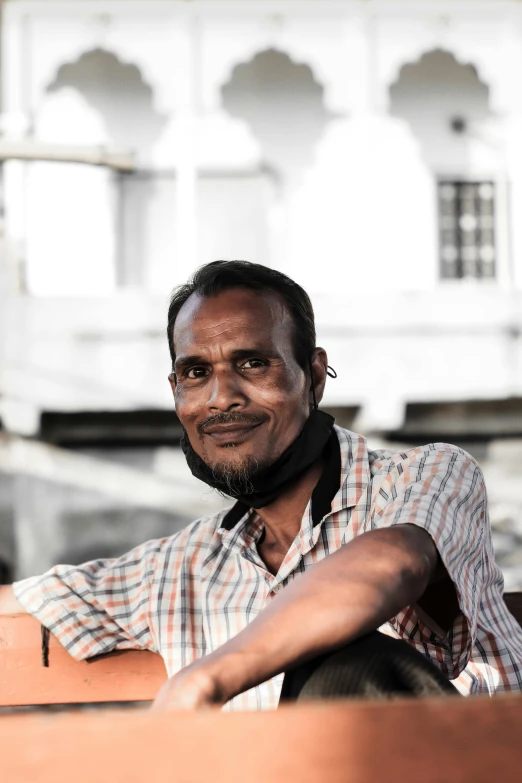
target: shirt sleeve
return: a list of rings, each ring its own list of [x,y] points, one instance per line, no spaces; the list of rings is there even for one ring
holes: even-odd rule
[[[486,491],[481,470],[472,457],[461,449],[444,444],[433,444],[423,449],[414,450],[412,457],[395,462],[380,484],[365,530],[390,527],[399,524],[415,524],[428,532],[434,541],[443,564],[456,589],[460,612],[447,632],[442,631],[416,606],[409,606],[389,622],[397,635],[411,642],[437,665],[451,679],[456,678],[467,664],[477,635],[478,613],[488,573],[487,561],[494,561],[487,507]]]
[[[135,649],[157,650],[150,626],[150,586],[158,556],[165,542],[171,543],[174,539],[162,539],[144,543],[118,559],[95,560],[79,566],[57,565],[43,575],[16,582],[13,586],[15,596],[27,612],[34,616],[53,633],[74,658],[82,660],[116,650]]]

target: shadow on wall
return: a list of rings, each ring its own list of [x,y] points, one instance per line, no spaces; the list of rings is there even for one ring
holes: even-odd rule
[[[390,108],[392,116],[402,118],[408,122],[415,136],[419,140],[426,162],[436,175],[450,169],[457,171],[462,175],[469,167],[477,132],[483,122],[490,117],[488,86],[481,82],[473,64],[461,64],[451,53],[441,50],[434,50],[425,54],[416,62],[403,66],[398,79],[390,88]]]
[[[48,88],[49,94],[66,87],[71,87],[79,91],[91,106],[102,115],[109,135],[116,146],[138,151],[150,148],[159,137],[165,125],[165,119],[155,111],[153,104],[153,92],[150,86],[144,82],[140,71],[136,65],[121,62],[112,52],[96,49],[83,54],[77,61],[60,66],[54,82]]]
[[[304,172],[313,162],[314,149],[319,141],[329,120],[335,116],[324,107],[323,97],[324,89],[317,81],[309,65],[296,63],[286,53],[272,49],[258,53],[251,61],[236,66],[228,83],[222,88],[223,106],[230,115],[247,122],[261,146],[266,167],[276,171],[285,186],[293,186],[298,184]]]

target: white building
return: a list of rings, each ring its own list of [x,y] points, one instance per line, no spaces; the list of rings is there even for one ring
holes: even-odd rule
[[[340,377],[327,388],[327,405],[359,408],[359,426],[376,430],[400,430],[407,404],[502,400],[522,397],[522,173],[522,4],[513,0],[211,0],[8,1],[3,4],[2,82],[4,143],[26,141],[73,147],[105,147],[134,154],[135,170],[125,174],[108,166],[8,160],[3,164],[5,249],[4,274],[10,294],[4,306],[1,417],[6,428],[26,434],[38,433],[41,412],[170,409],[165,314],[168,292],[199,264],[218,258],[243,258],[266,263],[291,274],[309,290],[315,304],[320,339]]]
[[[462,438],[522,433],[522,220],[522,2],[509,0],[64,0],[4,0],[2,7],[2,106],[0,152],[4,210],[0,271],[0,420],[6,431],[63,443],[146,436],[147,448],[75,454],[0,434],[0,554],[24,576],[65,557],[78,560],[121,551],[146,537],[167,534],[217,503],[187,478],[178,452],[158,445],[175,439],[176,423],[166,376],[170,368],[164,319],[170,290],[200,264],[218,258],[242,258],[268,264],[293,276],[307,288],[315,304],[319,337],[340,377],[328,385],[325,402],[345,421],[364,431]],[[509,586],[522,586],[522,500],[518,489],[522,457],[521,441],[497,441],[483,455],[499,550]]]

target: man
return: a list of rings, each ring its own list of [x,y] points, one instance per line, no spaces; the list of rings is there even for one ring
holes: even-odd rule
[[[146,543],[120,559],[93,561],[80,567],[58,566],[42,576],[0,590],[0,611],[28,611],[40,620],[78,660],[119,649],[145,648],[162,654],[170,677],[156,700],[157,707],[190,708],[229,704],[229,708],[270,708],[278,705],[284,676],[283,698],[442,693],[494,693],[522,688],[522,632],[502,601],[502,577],[494,562],[482,474],[471,456],[451,445],[433,444],[401,453],[368,450],[364,437],[334,426],[332,417],[318,410],[328,372],[326,352],[316,346],[313,310],[307,294],[287,276],[256,264],[217,261],[200,269],[189,283],[174,292],[169,310],[168,336],[173,365],[170,381],[177,413],[185,431],[183,446],[191,472],[238,501],[230,509],[194,523],[170,538]]]

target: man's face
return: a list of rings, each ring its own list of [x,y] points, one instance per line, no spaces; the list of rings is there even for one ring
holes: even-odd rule
[[[236,288],[208,298],[193,294],[180,310],[174,327],[175,377],[170,376],[178,415],[196,454],[220,476],[252,473],[273,463],[298,435],[308,417],[310,409],[310,378],[297,363],[293,351],[293,322],[282,300],[274,293]]]

